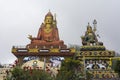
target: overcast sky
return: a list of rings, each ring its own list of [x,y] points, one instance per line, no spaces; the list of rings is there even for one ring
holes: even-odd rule
[[[41,23],[44,21],[44,17],[50,9],[50,10],[53,14],[56,13],[57,15],[57,25],[59,30],[60,40],[64,40],[65,44],[76,44],[81,45],[81,41],[80,36],[84,35],[85,30],[86,32],[86,27],[89,21],[92,27],[93,25],[93,20],[96,19],[98,24],[97,23],[97,27],[98,31],[97,31],[101,38],[98,40],[103,42],[107,49],[111,50],[115,50],[115,51],[120,53],[120,8],[120,0],[0,0],[0,63],[12,63],[16,58],[11,52],[12,46],[14,45],[18,46],[23,45],[30,43],[30,40],[27,38],[29,34],[36,36]]]

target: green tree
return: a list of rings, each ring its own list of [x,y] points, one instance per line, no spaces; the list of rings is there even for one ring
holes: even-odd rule
[[[116,61],[113,68],[115,71],[116,72],[117,72],[120,77],[120,60],[116,60]]]
[[[26,71],[18,67],[17,67],[15,68],[14,68],[12,72],[10,73],[12,73],[12,77],[10,78],[15,78],[17,80],[52,80],[54,79],[50,76],[51,75],[42,70],[38,70],[34,69],[32,70],[28,70]],[[8,78],[8,80],[9,80],[9,79]]]
[[[12,73],[12,77],[13,77],[18,80],[22,80],[24,76],[24,72],[21,68],[17,67],[13,69]]]
[[[80,72],[81,70],[81,64],[79,60],[76,60],[70,58],[66,59],[66,60],[62,62],[62,65],[60,70],[57,76],[56,80],[80,80],[80,76],[82,75],[82,72]]]

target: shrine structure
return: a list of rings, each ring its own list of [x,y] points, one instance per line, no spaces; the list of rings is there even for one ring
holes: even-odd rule
[[[38,32],[37,37],[32,37],[32,35],[29,35],[30,43],[23,47],[15,46],[12,47],[12,52],[18,59],[20,67],[23,63],[23,59],[26,57],[33,56],[41,57],[39,58],[46,57],[57,56],[72,57],[75,55],[76,51],[74,48],[67,48],[67,46],[65,45],[63,40],[60,40],[59,36],[59,32],[58,32],[56,16],[53,16],[51,12],[48,12],[45,16],[44,23],[42,23],[40,27]],[[80,51],[77,52],[77,54],[76,59],[80,60],[81,63],[83,63],[84,68],[84,74],[86,78],[86,71],[87,71],[93,75],[93,78],[97,78],[95,79],[101,78],[102,80],[102,78],[106,79],[111,78],[115,78],[118,76],[111,68],[111,63],[112,65],[111,58],[112,60],[115,56],[115,52],[110,50],[107,50],[105,46],[104,47],[103,42],[98,41],[99,34],[96,34],[96,30],[97,22],[95,19],[93,23],[94,27],[93,28],[91,27],[89,23],[88,22],[87,29],[84,36],[81,36],[82,44],[81,48],[80,46]]]
[[[93,75],[93,78],[99,79],[99,78],[103,79],[102,78],[106,79],[105,78],[107,79],[110,78],[115,78],[117,77],[117,73],[114,72],[111,68],[111,60],[109,60],[115,56],[115,52],[110,50],[107,50],[103,44],[102,42],[99,42],[97,37],[100,37],[98,36],[100,35],[96,34],[96,30],[97,22],[95,19],[93,23],[94,27],[94,28],[91,27],[89,23],[88,24],[87,29],[84,36],[81,36],[82,44],[81,48],[80,46],[80,51],[79,51],[77,56],[76,58],[80,60],[81,63],[83,63],[84,69],[84,73],[86,76],[86,71],[87,71]]]
[[[42,23],[39,29],[37,37],[32,37],[32,35],[29,35],[28,39],[29,38],[31,42],[25,46],[24,47],[14,46],[13,45],[12,52],[18,59],[19,61],[20,66],[23,62],[24,57],[33,56],[43,57],[58,56],[73,56],[75,52],[75,49],[73,48],[67,48],[67,46],[65,45],[63,40],[60,40],[59,35],[58,29],[57,26],[56,14],[54,17],[50,11],[45,15],[44,23]]]

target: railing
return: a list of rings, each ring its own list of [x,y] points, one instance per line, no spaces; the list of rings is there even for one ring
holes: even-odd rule
[[[73,48],[64,49],[54,48],[47,49],[33,48],[27,48],[24,46],[13,46],[12,51],[14,53],[18,53],[16,52],[22,53],[26,53],[24,52],[31,53],[75,53],[77,51]]]
[[[22,46],[24,45],[20,46],[13,46],[13,48],[26,48],[26,46]]]

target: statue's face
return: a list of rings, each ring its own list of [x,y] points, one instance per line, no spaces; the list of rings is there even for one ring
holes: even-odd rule
[[[45,23],[48,24],[52,24],[53,20],[51,16],[47,16],[45,19]]]
[[[92,32],[92,28],[90,27],[88,27],[87,30],[88,33],[91,33]]]

